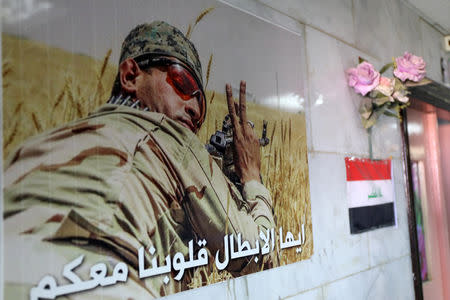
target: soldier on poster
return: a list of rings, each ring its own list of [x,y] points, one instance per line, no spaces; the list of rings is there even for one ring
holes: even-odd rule
[[[195,134],[205,120],[207,105],[203,84],[201,63],[195,46],[176,28],[162,21],[156,21],[149,24],[142,24],[133,29],[123,41],[117,75],[109,101],[87,117],[28,139],[13,153],[5,164],[4,206],[5,242],[7,249],[16,249],[22,253],[16,258],[19,265],[23,256],[34,258],[28,278],[17,278],[12,269],[6,272],[5,293],[7,299],[21,299],[45,295],[65,295],[71,299],[86,297],[76,287],[70,288],[60,276],[63,266],[71,261],[72,267],[65,271],[64,277],[78,267],[77,274],[89,274],[88,268],[95,265],[97,271],[105,275],[120,271],[128,274],[126,284],[117,284],[108,289],[95,289],[87,292],[91,296],[107,295],[121,297],[128,295],[138,298],[156,298],[187,289],[187,279],[191,274],[186,259],[196,253],[204,260],[202,249],[206,249],[208,258],[232,274],[241,275],[261,269],[262,265],[275,263],[274,256],[257,254],[231,260],[223,251],[229,234],[248,242],[251,248],[257,247],[260,231],[265,232],[275,227],[271,196],[260,180],[260,143],[246,115],[246,83],[242,81],[240,87],[239,104],[234,104],[231,88],[228,84],[226,90],[230,118],[233,128],[233,150],[234,169],[240,180],[241,190],[227,178]],[[56,275],[57,280],[37,282],[33,274]],[[154,256],[159,267],[172,263],[163,273],[155,272]],[[154,268],[153,275],[143,278],[150,267]],[[87,282],[89,277],[80,275],[78,279]]]

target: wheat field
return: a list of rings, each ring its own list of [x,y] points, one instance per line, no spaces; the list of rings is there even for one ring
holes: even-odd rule
[[[103,60],[96,60],[88,56],[72,53],[36,42],[8,35],[2,33],[3,120],[3,147],[4,159],[27,138],[45,130],[56,127],[75,119],[83,117],[107,101],[117,68],[109,60],[112,51],[106,52]],[[301,114],[288,113],[268,108],[248,102],[248,118],[254,122],[256,132],[261,133],[263,120],[268,120],[267,134],[270,139],[270,144],[262,148],[262,179],[273,197],[277,226],[290,231],[296,236],[304,223],[306,239],[301,252],[297,253],[295,248],[279,250],[277,245],[277,250],[280,266],[309,258],[313,252],[313,246],[307,153],[305,115]],[[201,141],[208,142],[211,135],[222,126],[222,121],[227,112],[227,108],[224,91],[207,91],[208,110],[206,120],[198,134]],[[197,268],[189,286],[196,287],[224,280],[230,278],[230,274],[209,268]],[[209,78],[209,67],[206,74]],[[213,57],[211,54],[209,66]]]

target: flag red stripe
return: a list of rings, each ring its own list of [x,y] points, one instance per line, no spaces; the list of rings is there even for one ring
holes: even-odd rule
[[[379,160],[373,161],[369,159],[361,159],[349,157],[346,157],[345,160],[346,167],[347,181],[375,180],[391,180],[391,160]]]

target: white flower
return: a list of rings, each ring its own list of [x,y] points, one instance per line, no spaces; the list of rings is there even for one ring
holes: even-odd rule
[[[379,84],[375,89],[377,91],[386,96],[391,96],[394,90],[394,87],[395,81],[393,78],[391,79],[382,76],[380,79],[380,83]]]
[[[409,101],[409,97],[407,95],[406,97],[406,92],[404,91],[399,90],[399,91],[394,92],[393,97],[399,101],[403,103],[407,103]]]

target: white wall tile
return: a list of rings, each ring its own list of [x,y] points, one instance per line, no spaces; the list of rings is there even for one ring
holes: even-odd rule
[[[233,279],[214,284],[199,288],[171,295],[163,298],[167,300],[179,300],[188,298],[191,299],[200,299],[208,300],[212,299],[217,300],[243,300],[250,299],[248,295],[247,284],[246,277],[241,277],[239,278]]]
[[[298,293],[306,289],[312,283],[305,276],[307,273],[308,268],[305,268],[303,263],[297,263],[253,274],[247,276],[249,299],[258,299],[265,300],[282,298],[294,294]],[[306,280],[306,284],[302,283]]]
[[[203,287],[174,294],[161,298],[167,300],[179,300],[188,298],[203,299],[211,299],[211,295],[214,295],[214,300],[228,300],[228,296],[226,292],[226,282],[222,282],[216,284],[210,285]]]
[[[394,27],[393,18],[396,7],[390,2],[383,0],[378,1],[362,0],[354,0],[355,18],[355,27],[356,43],[358,47],[366,51],[383,60],[390,59],[394,54],[394,38],[391,33]]]
[[[347,84],[346,70],[357,65],[359,56],[363,57],[373,63],[375,67],[379,67],[378,61],[368,55],[332,38],[321,32],[306,26],[306,34],[307,59],[309,74],[309,97],[311,116],[311,125],[313,149],[317,151],[348,153],[368,156],[368,135],[361,123],[358,111],[362,98],[353,91]]]
[[[343,299],[349,300],[384,299],[409,300],[414,298],[413,279],[411,265],[411,261],[409,255],[389,263],[354,275],[337,281],[323,287],[323,299],[331,300],[334,299],[338,300]]]
[[[355,20],[355,29],[356,43],[357,47],[373,55],[378,58],[384,63],[390,62],[392,57],[401,56],[405,50],[421,56],[421,51],[420,47],[421,41],[419,17],[407,7],[399,0],[381,0],[377,1],[363,0],[354,0]]]
[[[314,250],[317,261],[321,266],[316,275],[323,278],[323,280],[331,280],[352,274],[368,267],[368,242],[366,234],[350,235],[348,206],[346,195],[346,184],[345,155],[325,154],[314,153],[310,155],[310,175],[311,205],[313,226],[314,246]]]
[[[310,289],[313,287],[318,287],[321,283],[326,282],[325,273],[316,255],[314,254],[311,259],[269,270],[252,274],[247,276],[249,299],[259,299],[264,300],[284,298],[293,295],[297,294]]]
[[[303,25],[293,18],[285,14],[279,12],[261,3],[256,0],[219,0],[249,13],[258,17],[285,28],[286,29],[299,34],[303,34]]]
[[[390,299],[407,300],[414,299],[414,295],[413,276],[410,256],[406,256],[385,265],[382,265],[374,271],[377,275],[377,276],[371,287],[367,292],[367,298],[361,298],[364,299],[372,300],[385,299]]]
[[[354,32],[352,10],[352,0],[318,0],[314,1],[306,0],[287,0],[283,1],[269,0],[259,0],[262,2],[273,8],[286,14],[304,23],[318,28],[349,43],[354,44]]]
[[[295,295],[288,297],[282,299],[284,300],[321,300],[323,299],[322,288],[318,288],[310,290],[309,290],[305,292]]]
[[[401,130],[398,118],[385,116],[383,115],[378,120],[377,124],[372,127],[372,143],[373,155],[375,159],[383,159],[387,158],[391,156],[393,157],[400,158],[402,154],[402,145]]]
[[[245,300],[250,299],[248,289],[247,278],[248,277],[244,276],[233,280],[227,280],[226,284],[227,292],[227,299],[230,300]]]
[[[385,263],[394,259],[410,254],[410,247],[407,209],[408,205],[404,187],[405,183],[404,172],[401,159],[392,159],[392,166],[394,173],[394,182],[396,202],[395,201],[397,226],[393,226],[382,228],[368,232],[370,259],[370,266],[374,266]]]
[[[394,5],[398,7],[398,14],[392,18],[394,26],[392,29],[392,32],[394,36],[394,53],[390,56],[399,56],[403,55],[405,51],[412,53],[419,56],[423,56],[422,46],[422,37],[420,27],[420,17],[416,14],[408,7],[401,1],[393,1]],[[389,57],[385,59],[391,59]]]
[[[431,26],[425,22],[421,20],[421,26],[423,42],[423,58],[427,64],[426,68],[427,72],[427,77],[439,82],[442,82],[441,67],[440,61],[442,48],[442,44],[443,36],[436,30]]]

